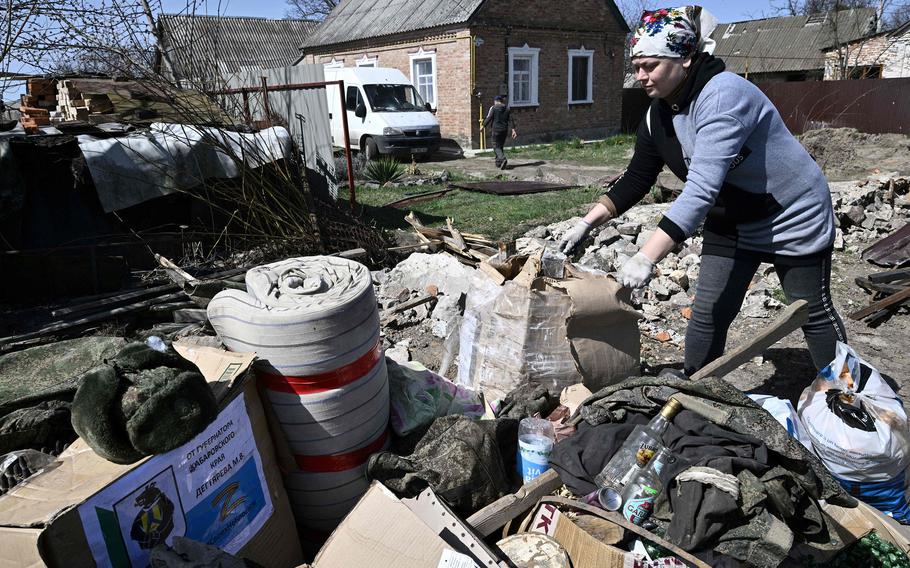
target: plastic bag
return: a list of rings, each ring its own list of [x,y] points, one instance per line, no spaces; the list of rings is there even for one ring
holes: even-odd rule
[[[802,394],[797,407],[799,417],[816,453],[839,482],[853,495],[902,522],[910,523],[907,470],[910,463],[910,430],[902,402],[876,369],[863,360],[846,344],[838,342],[835,359]]]
[[[448,415],[459,414],[478,419],[484,415],[485,410],[482,399],[469,389],[459,386],[429,370],[417,362],[399,364],[387,358],[391,408],[391,426],[397,435],[404,436],[422,427],[428,427],[436,418]]]
[[[802,425],[795,409],[790,401],[769,395],[757,394],[750,394],[748,397],[768,412],[787,430],[788,434],[801,443],[811,452],[813,448],[811,440],[805,431]]]

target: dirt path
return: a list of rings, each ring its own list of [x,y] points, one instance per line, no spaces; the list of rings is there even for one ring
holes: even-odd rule
[[[526,181],[542,181],[585,186],[602,184],[615,176],[622,170],[615,167],[582,165],[572,162],[551,161],[539,159],[517,158],[510,158],[506,171],[497,168],[492,157],[467,157],[463,158],[439,159],[421,164],[421,169],[428,171],[440,171],[445,170],[458,173],[466,178],[515,180]]]

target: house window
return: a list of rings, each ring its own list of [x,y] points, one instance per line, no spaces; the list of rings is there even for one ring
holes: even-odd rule
[[[356,67],[378,67],[378,58],[374,57],[370,58],[365,55],[362,58],[356,61]]]
[[[344,60],[337,60],[333,57],[332,61],[327,63],[323,64],[324,69],[339,69],[344,67]]]
[[[583,47],[580,49],[568,51],[568,98],[569,104],[593,103],[593,50],[587,50]]]
[[[509,48],[509,106],[531,106],[538,105],[538,74],[539,48],[531,48],[526,45],[520,48]]]
[[[437,90],[436,55],[435,51],[425,51],[421,48],[418,52],[410,55],[411,65],[411,82],[417,89],[422,99],[433,106],[437,106]]]

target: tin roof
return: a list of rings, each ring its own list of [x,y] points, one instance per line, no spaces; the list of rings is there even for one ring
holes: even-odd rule
[[[712,36],[718,45],[714,54],[724,60],[728,70],[738,74],[804,71],[824,68],[824,49],[836,45],[850,42],[875,32],[876,12],[870,8],[843,10],[836,13],[770,18],[720,24]]]
[[[304,48],[333,45],[370,38],[382,37],[407,32],[468,23],[485,0],[341,0],[314,33],[303,44]],[[613,0],[605,0],[609,9],[613,12],[621,26],[626,29],[624,18]]]
[[[484,0],[342,0],[317,29],[304,43],[304,47],[311,47],[335,44],[351,41],[449,25],[466,23]]]
[[[219,74],[233,73],[245,68],[275,68],[293,65],[300,56],[300,46],[311,34],[316,27],[316,22],[304,20],[276,20],[252,17],[233,17],[198,15],[174,15],[164,14],[159,19],[159,31],[162,45],[158,46],[169,65],[165,70],[178,78],[211,76],[216,68]]]

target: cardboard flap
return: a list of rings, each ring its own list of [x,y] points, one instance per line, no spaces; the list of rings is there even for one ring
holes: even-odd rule
[[[573,354],[586,386],[595,392],[606,385],[605,378],[609,378],[615,382],[638,373],[640,361],[640,334],[637,322],[642,316],[632,308],[630,302],[630,292],[612,278],[580,274],[578,277],[551,284],[556,288],[563,290],[569,295],[573,305],[567,328]]]
[[[21,527],[40,527],[48,524],[65,511],[102,489],[114,479],[134,468],[138,464],[118,465],[101,458],[83,443],[71,452],[69,448],[67,453],[42,473],[31,478],[0,498],[0,526]]]
[[[447,546],[441,538],[383,485],[374,481],[367,492],[329,538],[314,560],[313,567],[318,568],[348,568],[354,566],[370,566],[378,568],[415,568],[434,567],[438,565]]]
[[[227,351],[209,346],[196,345],[189,341],[182,340],[172,343],[174,350],[184,358],[196,365],[202,374],[209,383],[219,403],[225,400],[230,392],[238,387],[245,372],[256,359],[256,353],[240,353]]]

